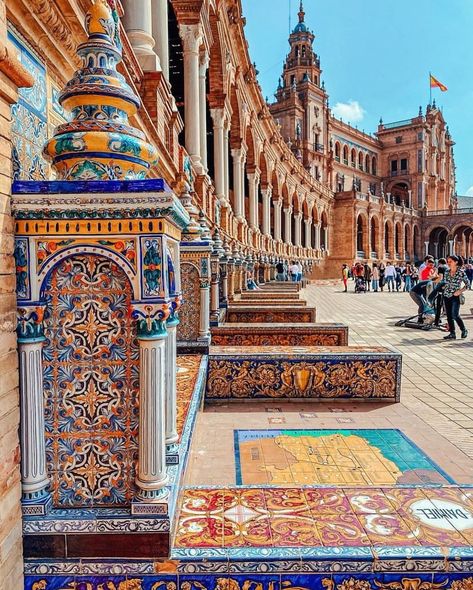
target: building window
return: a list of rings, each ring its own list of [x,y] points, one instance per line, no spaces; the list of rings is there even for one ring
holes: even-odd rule
[[[421,173],[423,172],[423,150],[418,150],[417,155],[417,160],[418,172]]]
[[[403,138],[401,137],[403,136],[397,136],[395,139],[395,143],[398,144],[402,143]]]
[[[398,164],[397,160],[391,160],[391,174],[393,174],[397,173],[398,168]]]
[[[407,171],[408,167],[408,162],[407,158],[402,158],[400,161],[400,167],[401,171]]]
[[[422,131],[418,132],[417,137],[417,138],[419,141],[423,141],[424,137],[423,138],[423,133]]]

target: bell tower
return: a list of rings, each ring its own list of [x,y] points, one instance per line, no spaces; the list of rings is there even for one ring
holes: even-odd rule
[[[312,174],[316,178],[322,181],[326,179],[325,153],[327,153],[327,135],[326,131],[327,111],[327,97],[321,77],[320,59],[312,48],[315,36],[305,23],[305,13],[301,0],[298,15],[298,22],[289,37],[290,50],[283,65],[283,71],[275,95],[276,101],[269,106],[270,111],[281,127],[281,132],[284,138],[296,156]]]

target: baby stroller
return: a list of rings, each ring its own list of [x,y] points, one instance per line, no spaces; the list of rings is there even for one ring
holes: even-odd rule
[[[366,293],[366,283],[364,277],[360,276],[355,277],[355,293]]]

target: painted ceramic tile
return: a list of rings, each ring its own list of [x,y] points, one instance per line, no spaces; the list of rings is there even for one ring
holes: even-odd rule
[[[199,374],[199,370],[202,357],[201,355],[179,355],[177,358],[177,381],[176,385],[177,389],[177,430],[180,438],[181,438],[189,410],[194,390]]]
[[[179,312],[180,323],[177,328],[177,338],[181,341],[196,341],[199,336],[200,308],[200,278],[198,269],[192,263],[181,262],[181,272],[182,292],[183,302]]]
[[[236,483],[245,485],[264,483],[274,485],[302,484],[311,485],[317,484],[361,486],[404,485],[417,482],[416,477],[419,472],[430,484],[451,482],[447,475],[399,431],[393,429],[335,430],[235,430],[235,449]],[[345,500],[341,505],[347,507],[349,502]]]
[[[133,323],[128,312],[132,298],[131,285],[122,271],[112,262],[103,258],[85,255],[66,259],[53,271],[45,291],[47,306],[45,334],[47,339],[44,350],[47,462],[52,481],[52,493],[55,506],[62,507],[93,505],[119,506],[131,502],[137,455],[139,369],[139,356]]]

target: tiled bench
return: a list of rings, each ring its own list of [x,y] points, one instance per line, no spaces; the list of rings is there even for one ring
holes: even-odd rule
[[[290,347],[286,346],[262,347],[252,346],[244,347],[216,347],[210,347],[206,394],[206,401],[253,400],[314,400],[321,401],[352,400],[382,402],[399,402],[401,374],[401,353],[382,347]]]
[[[288,324],[273,324],[235,323],[211,328],[212,345],[221,346],[348,346],[348,327],[342,324],[333,323],[315,324],[292,324],[288,330]]]
[[[226,322],[233,323],[288,323],[292,324],[297,323],[314,323],[316,320],[316,309],[312,307],[304,307],[273,305],[266,308],[263,306],[234,306],[233,303],[227,308]]]
[[[280,297],[274,297],[269,293],[266,298],[258,300],[252,300],[244,299],[232,300],[231,305],[232,306],[254,307],[257,308],[261,306],[269,306],[276,307],[281,306],[288,307],[292,306],[297,307],[304,307],[308,304],[305,300],[297,299],[289,299],[282,296]]]

